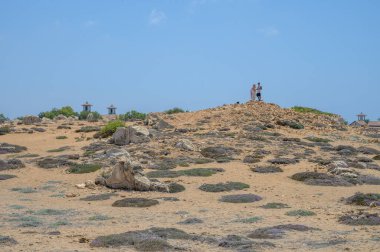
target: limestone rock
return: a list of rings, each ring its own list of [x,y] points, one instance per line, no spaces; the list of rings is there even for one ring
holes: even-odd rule
[[[116,132],[113,134],[111,142],[117,145],[126,145],[132,143],[141,143],[150,141],[149,134],[149,132],[147,128],[140,126],[129,126],[128,128],[122,127],[117,128]]]
[[[178,141],[175,146],[177,148],[188,151],[196,151],[197,149],[197,148],[190,140],[186,139],[182,139]]]
[[[38,116],[29,115],[28,116],[24,116],[22,120],[23,124],[27,125],[39,123],[41,122],[41,118],[37,117]]]
[[[118,189],[123,189],[141,191],[156,191],[169,192],[169,188],[168,185],[158,182],[153,182],[148,179],[142,172],[141,168],[132,165],[131,161],[128,159],[122,159],[124,160],[119,162],[113,169],[111,174],[108,178],[104,179],[97,179],[95,184],[103,184],[109,188]]]

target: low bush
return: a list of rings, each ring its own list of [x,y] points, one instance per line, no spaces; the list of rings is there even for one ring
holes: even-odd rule
[[[130,120],[144,120],[146,118],[146,114],[144,113],[143,113],[133,110],[130,111],[124,114],[120,115],[119,116],[119,120],[127,121]]]
[[[98,112],[94,111],[93,112],[87,111],[82,111],[79,115],[79,120],[89,120],[87,121],[95,122],[101,119],[102,119],[102,117]]]
[[[286,212],[286,215],[291,216],[312,216],[317,215],[314,212],[306,210],[292,210],[294,211],[290,211]]]
[[[57,136],[56,139],[60,140],[69,138],[66,136],[62,136],[64,135],[60,136]]]
[[[0,117],[0,123],[2,123],[10,119],[8,118],[3,114],[1,112]]]
[[[125,125],[125,123],[124,122],[119,120],[109,122],[109,123],[103,127],[102,127],[100,131],[93,136],[96,138],[105,138],[113,135],[119,126],[120,127],[124,127]]]
[[[100,129],[100,127],[96,126],[85,126],[81,127],[82,128],[76,130],[75,132],[79,133],[82,132],[90,132],[99,131]]]
[[[164,113],[169,114],[181,113],[185,112],[183,109],[176,107],[175,108],[164,111]]]
[[[68,173],[79,174],[94,172],[100,169],[101,167],[101,165],[99,164],[74,164],[68,169],[67,170]]]
[[[74,111],[72,107],[68,106],[65,106],[59,109],[55,108],[54,108],[50,111],[42,112],[37,115],[41,118],[45,117],[51,119],[55,119],[53,118],[59,115],[63,115],[67,117],[74,116],[78,116],[78,113]]]
[[[10,127],[6,126],[2,126],[4,127],[0,127],[0,135],[5,135],[11,132]]]
[[[327,112],[325,112],[312,108],[299,106],[295,106],[291,108],[293,110],[297,112],[304,113],[310,113],[324,115],[335,116],[335,114]]]

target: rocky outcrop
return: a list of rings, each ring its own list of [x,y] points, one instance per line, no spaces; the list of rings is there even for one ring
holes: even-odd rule
[[[117,189],[122,189],[140,191],[154,191],[169,192],[169,188],[168,185],[158,182],[153,182],[146,177],[143,173],[141,168],[137,166],[133,166],[129,159],[123,158],[112,170],[111,174],[108,178],[100,177],[96,179],[95,183],[106,186],[110,188]]]
[[[197,149],[197,148],[190,140],[186,139],[182,139],[178,141],[175,145],[175,147],[181,149],[181,150],[190,151],[196,151]]]
[[[140,126],[129,126],[128,128],[122,127],[117,128],[116,132],[112,135],[112,137],[111,141],[113,144],[120,145],[127,145],[131,143],[141,143],[148,142],[150,141],[149,132],[147,128]]]
[[[34,124],[39,123],[41,122],[41,118],[40,118],[36,116],[30,115],[28,116],[24,116],[22,120],[22,123],[26,125]]]

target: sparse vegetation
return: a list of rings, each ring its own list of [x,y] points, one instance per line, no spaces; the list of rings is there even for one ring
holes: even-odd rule
[[[75,132],[79,133],[80,132],[84,132],[84,133],[88,132],[92,132],[99,131],[100,129],[100,127],[98,126],[85,126],[81,127],[82,128],[76,130]]]
[[[369,193],[365,194],[361,193],[356,193],[356,194],[348,198],[347,198],[346,202],[347,204],[363,206],[380,206],[380,194],[376,193]]]
[[[146,114],[144,113],[143,113],[133,110],[130,111],[125,113],[126,114],[119,115],[119,120],[125,121],[134,120],[144,120],[146,118]]]
[[[15,187],[17,188],[12,188],[11,191],[14,191],[22,193],[35,193],[38,191],[34,189],[35,188],[27,187],[22,188],[18,187]]]
[[[56,139],[61,140],[69,138],[66,136],[57,136]]]
[[[312,216],[317,215],[313,212],[308,210],[294,210],[286,212],[286,215],[291,216]]]
[[[102,127],[100,131],[93,136],[96,138],[106,138],[113,135],[119,127],[124,127],[125,125],[124,121],[116,120],[108,123],[103,127]]]
[[[4,114],[0,113],[0,123],[4,123],[4,122],[9,120],[9,118],[7,118]]]
[[[208,192],[219,192],[237,190],[242,190],[250,187],[249,186],[249,185],[239,182],[226,182],[228,183],[209,184],[204,184],[198,188],[200,189],[200,190]]]
[[[80,174],[94,172],[98,170],[102,167],[100,164],[74,164],[68,169],[67,170],[68,173],[76,174]]]
[[[75,112],[72,107],[68,106],[65,106],[59,109],[55,108],[54,108],[50,111],[42,112],[37,115],[41,118],[45,117],[50,119],[54,119],[55,117],[59,115],[63,115],[67,117],[74,116],[78,116],[78,113]]]
[[[169,186],[169,193],[176,193],[180,192],[185,191],[185,187],[183,185],[176,183],[170,183]]]
[[[91,221],[104,221],[112,219],[113,218],[106,215],[98,214],[90,217],[89,218],[88,220]]]
[[[335,114],[327,112],[325,112],[312,108],[299,106],[295,106],[291,108],[293,110],[297,112],[304,113],[310,113],[324,115],[335,116]]]
[[[79,120],[88,120],[92,122],[95,122],[103,118],[102,117],[99,112],[93,111],[83,111],[81,112],[80,112],[79,116]],[[93,116],[88,116],[91,114]]]
[[[5,135],[10,133],[11,131],[10,127],[8,126],[4,126],[0,127],[0,135]]]
[[[175,108],[164,111],[164,113],[169,114],[181,113],[185,112],[183,109],[176,107]]]
[[[305,139],[312,142],[322,143],[326,143],[331,142],[331,140],[323,138],[317,137],[306,137]]]
[[[256,217],[245,218],[243,219],[239,219],[235,220],[235,222],[246,223],[254,223],[258,222],[262,220],[262,217],[258,217],[254,216]]]
[[[285,126],[289,127],[293,129],[304,129],[304,125],[303,125],[300,123],[294,121],[284,120],[280,120],[276,122],[278,123],[277,124],[281,126]]]
[[[277,209],[290,208],[287,204],[275,202],[270,202],[272,203],[268,203],[262,206],[261,207],[265,209]]]
[[[252,194],[239,194],[235,195],[227,195],[223,196],[218,200],[222,202],[233,203],[250,203],[254,202],[259,201],[262,199],[260,196]]]
[[[113,203],[112,206],[115,207],[148,207],[159,204],[159,202],[158,201],[153,199],[137,198],[126,198],[124,199],[118,200]]]
[[[46,152],[61,152],[65,151],[69,149],[69,147],[65,146],[63,147],[62,147],[55,149],[51,149]]]

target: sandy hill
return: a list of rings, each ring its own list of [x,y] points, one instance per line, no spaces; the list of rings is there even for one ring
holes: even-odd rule
[[[54,120],[31,119],[4,123],[10,132],[0,136],[0,209],[0,251],[215,251],[378,251],[380,238],[380,158],[379,133],[347,127],[339,116],[319,115],[311,113],[300,113],[271,104],[251,102],[245,104],[226,105],[201,111],[173,114],[151,113],[145,121],[126,122],[126,128],[119,128],[112,137],[101,139],[92,137],[107,122],[87,122],[61,117]]]

